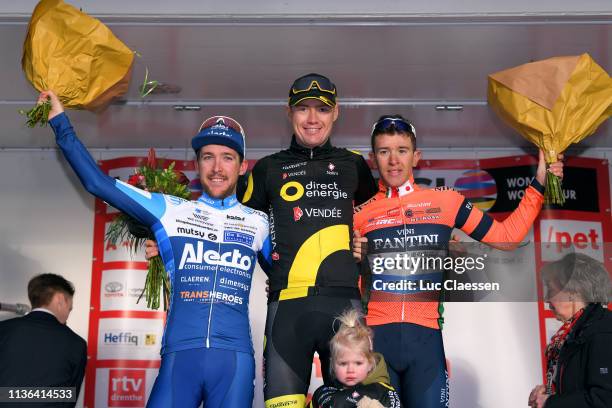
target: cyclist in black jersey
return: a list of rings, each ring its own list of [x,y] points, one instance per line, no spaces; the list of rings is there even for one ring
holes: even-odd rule
[[[310,380],[313,355],[317,350],[322,364],[324,380],[329,381],[329,341],[333,335],[334,317],[350,307],[360,307],[360,295],[357,288],[358,270],[350,248],[352,237],[353,205],[359,205],[375,194],[377,187],[366,162],[360,154],[332,146],[329,140],[338,111],[336,86],[327,78],[317,74],[309,74],[295,80],[289,92],[288,113],[294,132],[290,148],[260,159],[249,176],[247,184],[237,189],[244,205],[269,213],[272,244],[272,266],[269,274],[270,286],[264,348],[264,396],[267,407],[303,407]]]

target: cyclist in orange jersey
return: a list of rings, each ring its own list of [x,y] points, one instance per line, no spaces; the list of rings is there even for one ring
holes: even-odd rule
[[[368,265],[370,273],[366,290],[370,293],[366,323],[374,329],[374,350],[383,354],[388,364],[392,384],[401,396],[403,406],[409,408],[447,407],[449,399],[447,371],[441,332],[442,313],[441,290],[419,290],[420,285],[410,286],[407,282],[443,282],[445,271],[418,267],[402,261],[410,257],[421,257],[423,253],[439,257],[446,253],[453,228],[459,228],[474,239],[498,248],[508,250],[516,247],[527,234],[541,208],[546,177],[546,165],[541,151],[537,173],[519,205],[503,222],[496,221],[478,209],[460,193],[448,188],[423,189],[414,183],[413,170],[422,155],[416,148],[416,133],[413,125],[399,115],[381,117],[373,126],[371,137],[372,149],[371,157],[380,173],[379,191],[371,200],[356,208],[354,230],[367,240]],[[562,176],[563,166],[561,161],[550,165],[549,171],[558,176]]]

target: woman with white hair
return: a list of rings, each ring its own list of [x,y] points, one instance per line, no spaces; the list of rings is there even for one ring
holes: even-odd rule
[[[547,384],[534,387],[529,397],[529,406],[535,408],[612,408],[612,312],[606,308],[612,297],[612,287],[609,274],[601,263],[583,254],[572,253],[557,261],[546,265],[541,272],[546,286],[546,300],[557,319],[564,323],[552,338],[546,350],[547,370]]]

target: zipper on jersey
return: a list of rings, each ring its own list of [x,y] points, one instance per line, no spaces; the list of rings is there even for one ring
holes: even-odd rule
[[[403,227],[404,239],[404,255],[407,255],[407,251],[406,247],[407,243],[407,234],[406,221],[408,221],[404,219],[405,215],[405,211],[402,205],[401,200],[399,193],[398,194],[398,205],[401,211],[400,215]],[[402,323],[405,319],[405,298],[406,294],[404,290],[402,294],[402,300],[401,319]]]
[[[206,348],[210,348],[210,336],[212,316],[212,313],[214,302],[216,290],[217,277],[219,265],[217,263],[215,270],[215,272],[213,284],[213,288],[210,305],[207,329],[206,344]],[[218,245],[218,252],[220,255],[221,251],[221,242],[219,242]]]

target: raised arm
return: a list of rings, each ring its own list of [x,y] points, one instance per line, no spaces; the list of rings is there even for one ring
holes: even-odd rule
[[[39,102],[43,101],[49,98],[51,102],[51,110],[49,114],[49,122],[55,134],[57,143],[65,157],[87,191],[118,209],[126,213],[140,222],[150,227],[156,224],[161,216],[165,211],[165,200],[161,194],[154,194],[141,190],[126,183],[114,179],[103,173],[89,153],[77,137],[60,101],[54,93],[50,91],[40,93]]]
[[[530,186],[526,189],[525,194],[518,206],[507,218],[500,222],[495,220],[477,208],[467,199],[456,193],[462,202],[459,208],[455,222],[455,227],[459,228],[474,239],[488,244],[498,249],[509,250],[513,249],[524,239],[540,212],[544,199],[543,195],[546,181],[546,170],[559,177],[563,177],[563,163],[559,161],[550,165],[548,170],[546,168],[543,152],[541,150],[536,176]]]

